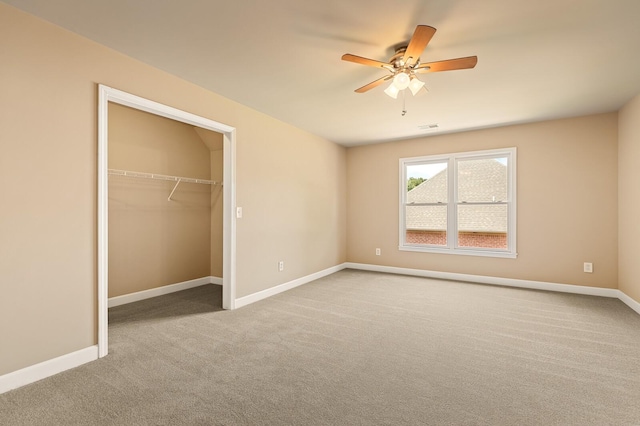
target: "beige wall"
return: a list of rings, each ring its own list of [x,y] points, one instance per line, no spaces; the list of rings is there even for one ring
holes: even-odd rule
[[[640,169],[638,165],[640,161],[640,95],[637,95],[620,110],[619,117],[619,155],[618,159],[619,211],[619,289],[640,303],[640,274],[637,263],[640,255],[640,227],[639,223],[640,215],[640,192],[639,188],[640,176]]]
[[[181,183],[169,202],[168,197],[176,182],[116,176],[111,175],[109,182],[109,297],[113,297],[209,276],[211,260],[211,189],[209,185]],[[109,104],[109,137],[108,168],[205,179],[211,179],[210,151],[192,126],[116,104]]]
[[[0,214],[0,370],[0,375],[97,344],[97,85],[101,83],[235,127],[237,136],[236,193],[238,205],[244,207],[244,217],[237,222],[237,296],[241,297],[345,262],[346,258],[346,149],[286,124],[0,3],[0,139],[0,193],[4,194]],[[278,259],[287,262],[284,272],[277,271]]]
[[[348,261],[418,269],[612,288],[617,288],[617,114],[609,114],[498,128],[358,147],[348,149]],[[509,259],[398,251],[399,182],[398,158],[498,148],[517,147],[517,259]],[[583,262],[594,262],[594,274],[583,273]],[[375,256],[376,247],[382,248],[382,256]]]
[[[303,131],[293,131],[285,136],[282,132],[285,125],[269,120],[264,115],[264,120],[256,121],[257,130],[263,132],[252,149],[239,150],[238,159],[245,169],[242,177],[238,176],[238,191],[242,185],[252,191],[238,192],[237,205],[243,208],[243,218],[238,220],[238,255],[246,256],[237,269],[238,278],[244,285],[238,288],[238,297],[246,296],[260,290],[307,275],[311,271],[319,271],[346,261],[346,155],[344,147],[328,143],[319,138],[309,138]],[[284,272],[278,272],[278,261],[285,261]],[[242,130],[238,129],[239,137],[247,137]]]

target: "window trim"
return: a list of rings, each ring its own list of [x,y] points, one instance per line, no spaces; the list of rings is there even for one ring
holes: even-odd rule
[[[399,250],[404,251],[451,254],[505,258],[517,258],[516,244],[517,214],[516,186],[516,168],[517,160],[515,147],[489,150],[473,151],[417,157],[399,158]],[[457,169],[459,160],[507,157],[507,201],[503,203],[507,205],[507,249],[499,249],[472,247],[458,247],[457,210],[459,204],[469,204],[457,202]],[[448,200],[443,205],[447,206],[447,246],[410,244],[406,242],[406,204],[407,166],[428,163],[441,163],[447,161],[447,184]]]

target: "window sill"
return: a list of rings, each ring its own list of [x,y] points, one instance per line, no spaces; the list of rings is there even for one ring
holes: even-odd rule
[[[485,257],[508,258],[517,258],[517,252],[470,249],[454,249],[419,246],[408,246],[399,246],[398,249],[402,251],[431,253],[457,255],[478,256]]]

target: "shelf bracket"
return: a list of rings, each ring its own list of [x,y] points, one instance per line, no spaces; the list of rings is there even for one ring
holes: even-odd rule
[[[168,201],[172,201],[171,197],[172,197],[178,186],[181,182],[181,179],[178,179],[173,189],[168,197]]]

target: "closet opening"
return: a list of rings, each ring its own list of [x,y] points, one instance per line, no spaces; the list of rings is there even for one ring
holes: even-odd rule
[[[198,309],[234,309],[235,291],[235,195],[234,187],[235,129],[202,117],[104,86],[99,85],[98,211],[98,258],[98,346],[100,358],[108,353],[108,336],[109,308],[184,290],[184,298],[205,298]],[[129,315],[126,308],[117,310],[120,317]],[[175,314],[176,305],[168,307]]]

